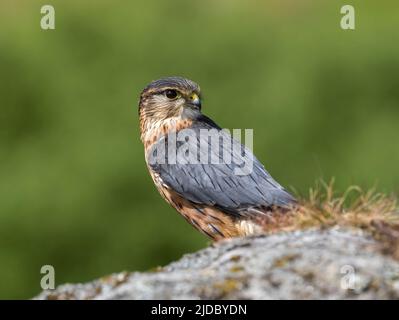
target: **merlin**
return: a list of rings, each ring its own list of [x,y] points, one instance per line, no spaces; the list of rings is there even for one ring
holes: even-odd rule
[[[280,184],[275,181],[249,149],[201,112],[201,96],[200,87],[193,81],[180,77],[167,77],[152,82],[141,92],[139,104],[139,114],[141,139],[144,145],[146,162],[151,176],[161,196],[185,218],[190,224],[213,240],[258,234],[264,229],[265,222],[272,220],[277,211],[282,213],[297,202]],[[205,131],[220,134],[216,139],[203,139]],[[243,163],[251,163],[250,170],[240,172]],[[185,132],[184,139],[178,139]],[[192,153],[190,158],[186,153]],[[178,152],[183,148],[184,152]]]

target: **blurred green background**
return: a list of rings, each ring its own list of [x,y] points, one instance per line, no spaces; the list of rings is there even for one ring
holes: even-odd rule
[[[308,1],[286,0],[260,1],[207,0],[197,1],[76,1],[21,1],[1,0],[0,8],[0,298],[28,298],[40,292],[40,267],[48,263],[55,267],[57,284],[85,281],[121,270],[146,270],[169,262],[207,245],[208,241],[191,227],[160,198],[146,170],[138,127],[137,104],[140,91],[150,80],[169,75],[180,75],[193,79],[201,85],[205,97],[203,111],[225,128],[254,128],[254,152],[278,181],[304,195],[319,177],[328,181],[334,175],[339,191],[354,183],[365,188],[376,186],[382,192],[399,193],[399,5],[393,1]],[[356,8],[356,31],[345,31],[340,28],[340,7],[350,3]],[[40,6],[51,3],[56,9],[56,30],[43,31],[40,27]]]

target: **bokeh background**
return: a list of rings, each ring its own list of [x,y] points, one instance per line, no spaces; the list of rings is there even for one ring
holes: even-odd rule
[[[138,127],[137,104],[140,91],[150,80],[169,75],[182,75],[198,81],[204,93],[203,111],[225,128],[254,128],[254,152],[278,181],[302,195],[319,179],[335,177],[337,190],[342,190],[353,184],[389,193],[399,193],[399,7],[396,1],[299,1],[295,0],[249,1],[225,0],[113,1],[1,0],[0,8],[0,298],[28,298],[40,292],[40,267],[48,263],[55,267],[57,283],[86,281],[121,270],[147,270],[167,263],[207,245],[208,240],[193,229],[160,198],[146,170]],[[345,31],[340,28],[340,7],[350,3],[356,8],[356,31]],[[56,30],[45,31],[40,28],[40,6],[51,3],[56,9]]]

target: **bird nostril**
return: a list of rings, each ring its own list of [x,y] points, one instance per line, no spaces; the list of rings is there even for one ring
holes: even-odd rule
[[[192,100],[192,104],[195,106],[200,108],[201,106],[201,102],[199,98],[195,98],[197,99]]]

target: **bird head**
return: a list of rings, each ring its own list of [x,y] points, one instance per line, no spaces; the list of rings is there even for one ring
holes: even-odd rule
[[[139,113],[141,118],[145,118],[146,121],[161,121],[172,117],[191,118],[199,114],[201,109],[200,87],[193,81],[180,77],[168,77],[153,81],[142,91],[139,104]]]

